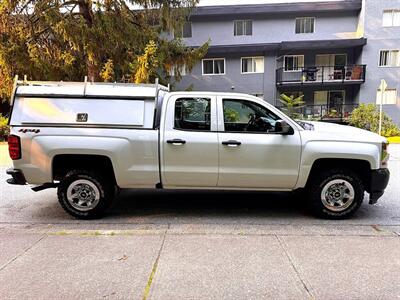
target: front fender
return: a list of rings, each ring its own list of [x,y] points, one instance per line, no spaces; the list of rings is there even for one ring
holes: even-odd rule
[[[302,153],[299,176],[296,186],[296,188],[300,188],[305,187],[312,167],[315,161],[319,159],[349,159],[367,161],[369,164],[371,169],[378,169],[380,166],[379,156],[380,154],[380,150],[378,146],[374,144],[353,142],[351,143],[347,142],[327,141],[310,141],[304,145]]]

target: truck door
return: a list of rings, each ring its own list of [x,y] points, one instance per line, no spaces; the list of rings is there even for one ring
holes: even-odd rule
[[[275,122],[281,118],[260,101],[245,99],[218,97],[218,117],[220,166],[219,173],[218,187],[235,188],[290,189],[295,186],[298,176],[301,151],[301,144],[300,135],[297,128],[293,128],[294,132],[290,135],[279,134],[275,129]]]
[[[161,121],[162,126],[160,139],[161,171],[163,184],[165,188],[216,187],[218,178],[218,139],[216,113],[216,97],[214,96],[201,94],[197,95],[191,93],[190,96],[180,95],[174,95],[169,98],[164,106],[165,112]]]

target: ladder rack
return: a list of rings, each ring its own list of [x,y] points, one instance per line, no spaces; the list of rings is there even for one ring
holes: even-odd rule
[[[43,95],[70,95],[79,97],[96,96],[101,97],[103,94],[108,97],[112,97],[115,93],[115,97],[130,97],[129,92],[133,92],[138,93],[141,97],[140,92],[142,91],[147,95],[151,94],[156,98],[160,90],[161,91],[170,92],[170,85],[166,86],[159,84],[159,80],[157,77],[154,84],[117,83],[95,82],[88,81],[86,76],[84,82],[46,81],[29,81],[25,75],[23,80],[19,80],[18,75],[14,79],[13,91],[11,101],[11,105],[13,104],[15,95],[18,94],[18,87],[26,87],[31,91],[30,87],[34,88],[35,92],[34,94],[41,95],[41,91],[43,91]],[[36,89],[36,87],[43,87],[43,89]]]

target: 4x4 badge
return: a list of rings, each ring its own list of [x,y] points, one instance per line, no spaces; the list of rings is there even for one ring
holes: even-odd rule
[[[40,132],[40,129],[20,129],[19,132],[25,133],[29,132],[38,133]]]

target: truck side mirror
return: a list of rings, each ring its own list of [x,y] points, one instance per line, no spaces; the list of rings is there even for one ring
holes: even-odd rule
[[[288,125],[286,121],[282,120],[277,120],[275,124],[275,132],[284,135],[290,135],[294,133],[293,129]]]

